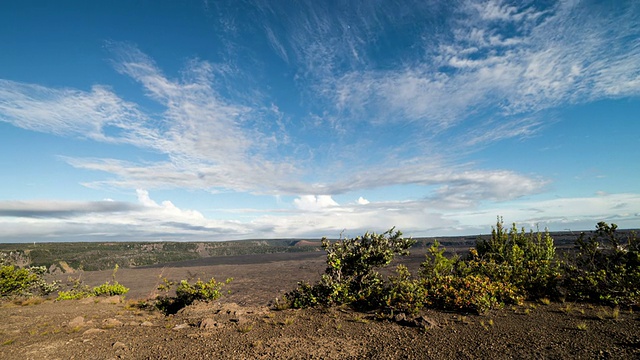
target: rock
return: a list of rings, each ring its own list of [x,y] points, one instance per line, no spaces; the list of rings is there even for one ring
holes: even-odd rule
[[[204,329],[222,328],[224,324],[216,322],[214,319],[210,318],[205,318],[207,319],[202,320],[199,325],[199,328]]]
[[[186,323],[182,323],[184,324],[180,324],[173,327],[172,330],[179,330],[187,328],[191,327],[190,326],[190,325]]]
[[[430,329],[439,327],[439,324],[433,319],[429,318],[425,316],[421,316],[413,320],[413,321],[415,325],[413,326],[424,328],[428,328]]]
[[[85,336],[89,336],[105,332],[105,330],[94,328],[92,328],[87,330],[81,335]]]
[[[406,319],[406,314],[402,313],[398,313],[400,314],[396,314],[393,319],[395,322],[400,323],[404,322],[408,319]]]
[[[121,303],[122,301],[122,300],[121,296],[115,295],[113,296],[107,297],[100,300],[100,303],[115,304]]]
[[[123,323],[120,321],[114,318],[111,318],[103,320],[103,327],[108,328],[119,327],[123,326]]]
[[[81,327],[85,325],[83,316],[79,316],[69,321],[68,325],[70,328]]]
[[[123,343],[119,341],[117,341],[111,345],[115,349],[126,349],[126,345]]]
[[[241,316],[234,316],[230,318],[229,321],[234,323],[241,324],[247,322],[247,320],[245,317]]]
[[[142,323],[141,322],[140,326],[155,326],[154,324],[148,321],[146,321]]]

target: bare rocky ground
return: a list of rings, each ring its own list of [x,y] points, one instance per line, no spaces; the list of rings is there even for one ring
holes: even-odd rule
[[[120,269],[117,274],[117,281],[132,289],[124,301],[119,297],[55,302],[50,300],[19,303],[5,302],[0,307],[0,359],[284,359],[530,359],[640,359],[640,314],[622,308],[617,316],[611,308],[603,308],[586,304],[531,303],[521,307],[498,310],[483,316],[458,314],[427,310],[416,319],[390,319],[340,308],[276,311],[270,305],[274,298],[293,288],[299,280],[316,281],[324,267],[324,256],[320,253],[214,258],[150,268]],[[163,277],[176,280],[201,278],[206,281],[213,276],[220,281],[232,276],[235,280],[226,287],[232,293],[213,304],[194,304],[171,316],[138,307],[138,300],[155,296],[155,289]],[[72,274],[91,286],[111,279],[111,271]],[[409,265],[416,266],[423,257],[418,255],[408,260]]]

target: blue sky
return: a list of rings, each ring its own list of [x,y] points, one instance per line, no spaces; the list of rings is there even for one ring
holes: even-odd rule
[[[354,236],[366,230],[383,231],[395,226],[411,237],[487,233],[498,215],[526,227],[591,230],[598,221],[613,222],[624,228],[640,228],[640,146],[640,4],[636,1],[360,1],[2,1],[0,15],[0,241],[167,240],[214,240],[293,237]]]

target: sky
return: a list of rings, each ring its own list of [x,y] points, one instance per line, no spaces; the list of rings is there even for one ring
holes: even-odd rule
[[[0,242],[65,241],[210,241],[265,238],[307,238],[356,236],[366,231],[383,232],[394,226],[409,237],[488,234],[498,215],[527,229],[590,230],[601,220],[625,228],[640,228],[640,7],[639,1],[366,0],[362,1],[277,0],[181,1],[53,1],[9,0],[0,2]]]

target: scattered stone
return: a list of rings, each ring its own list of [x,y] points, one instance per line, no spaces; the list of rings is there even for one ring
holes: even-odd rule
[[[121,296],[115,295],[113,296],[107,297],[100,300],[100,303],[115,304],[121,303],[122,301],[122,300]]]
[[[140,326],[149,326],[147,327],[155,326],[152,322],[148,321],[146,321],[142,323],[141,322]]]
[[[103,327],[111,328],[116,327],[120,327],[124,325],[122,322],[114,318],[111,318],[103,320]]]
[[[106,331],[102,329],[92,328],[87,330],[81,335],[86,336],[88,336],[97,334],[105,332]]]
[[[81,304],[91,304],[97,302],[95,301],[99,301],[93,296],[88,297],[84,298],[83,298],[77,301]]]
[[[413,320],[414,323],[416,327],[427,328],[431,329],[440,327],[440,325],[433,319],[429,318],[425,316],[421,316]]]
[[[403,326],[415,327],[426,328],[436,328],[440,326],[436,321],[425,316],[422,316],[414,318],[408,318],[405,313],[401,313],[393,316],[393,321]]]
[[[126,349],[126,345],[123,343],[119,341],[117,341],[111,345],[115,349]]]
[[[218,322],[211,318],[207,318],[203,320],[199,323],[199,328],[204,329],[222,328],[223,324]]]
[[[184,324],[180,324],[173,327],[172,330],[179,330],[187,328],[191,327],[190,326],[190,325],[186,323],[182,323]]]
[[[398,323],[406,322],[407,321],[406,314],[404,313],[399,313],[394,316],[393,320]]]
[[[229,319],[230,323],[231,322],[239,324],[244,323],[248,320],[244,317],[240,316],[234,316]]]
[[[81,327],[85,325],[84,318],[83,316],[79,316],[69,321],[68,325],[70,328]]]

